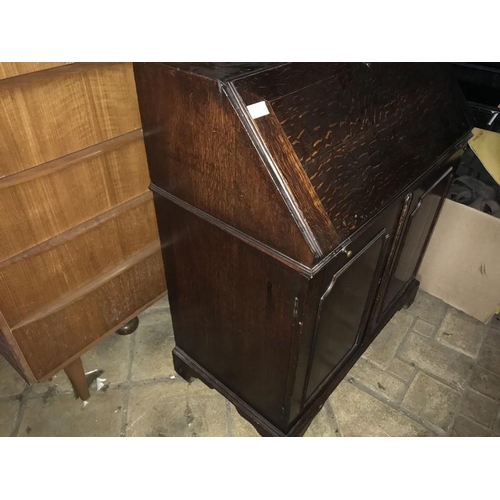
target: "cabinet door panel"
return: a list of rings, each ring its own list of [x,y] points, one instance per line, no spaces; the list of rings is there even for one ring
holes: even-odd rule
[[[329,375],[336,371],[348,360],[355,349],[361,342],[379,279],[381,263],[385,254],[387,230],[383,229],[356,255],[342,268],[336,272],[320,300],[317,314],[309,376],[307,384],[306,399],[310,397]]]
[[[382,310],[382,315],[413,279],[417,271],[432,229],[436,220],[444,198],[447,192],[452,173],[451,167],[441,176],[419,197],[416,205],[410,213],[399,255],[395,264],[393,273],[389,281],[384,300]]]

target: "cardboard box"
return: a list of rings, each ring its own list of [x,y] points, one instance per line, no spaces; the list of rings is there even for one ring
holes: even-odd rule
[[[421,289],[481,321],[487,323],[495,313],[500,304],[500,219],[453,201],[446,199],[433,233],[427,250],[416,277],[421,283]]]

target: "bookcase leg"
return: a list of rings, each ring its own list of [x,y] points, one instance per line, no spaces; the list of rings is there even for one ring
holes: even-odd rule
[[[133,333],[137,330],[139,323],[139,317],[135,317],[130,321],[114,332],[117,334],[122,335],[129,335]]]
[[[74,389],[77,396],[84,401],[90,397],[90,393],[81,359],[82,358],[78,358],[65,367],[64,370],[70,381]]]
[[[198,378],[197,376],[185,362],[176,356],[175,352],[173,352],[173,362],[176,373],[189,383],[192,383],[193,379]]]

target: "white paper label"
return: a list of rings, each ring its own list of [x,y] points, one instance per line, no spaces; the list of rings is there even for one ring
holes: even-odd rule
[[[250,105],[248,105],[247,108],[249,112],[252,119],[256,119],[269,114],[269,110],[268,109],[265,101],[263,101]]]

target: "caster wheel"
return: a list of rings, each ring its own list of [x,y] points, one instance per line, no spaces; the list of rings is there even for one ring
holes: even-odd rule
[[[114,332],[120,335],[129,335],[136,331],[138,327],[139,323],[139,321],[138,317],[136,317]]]

